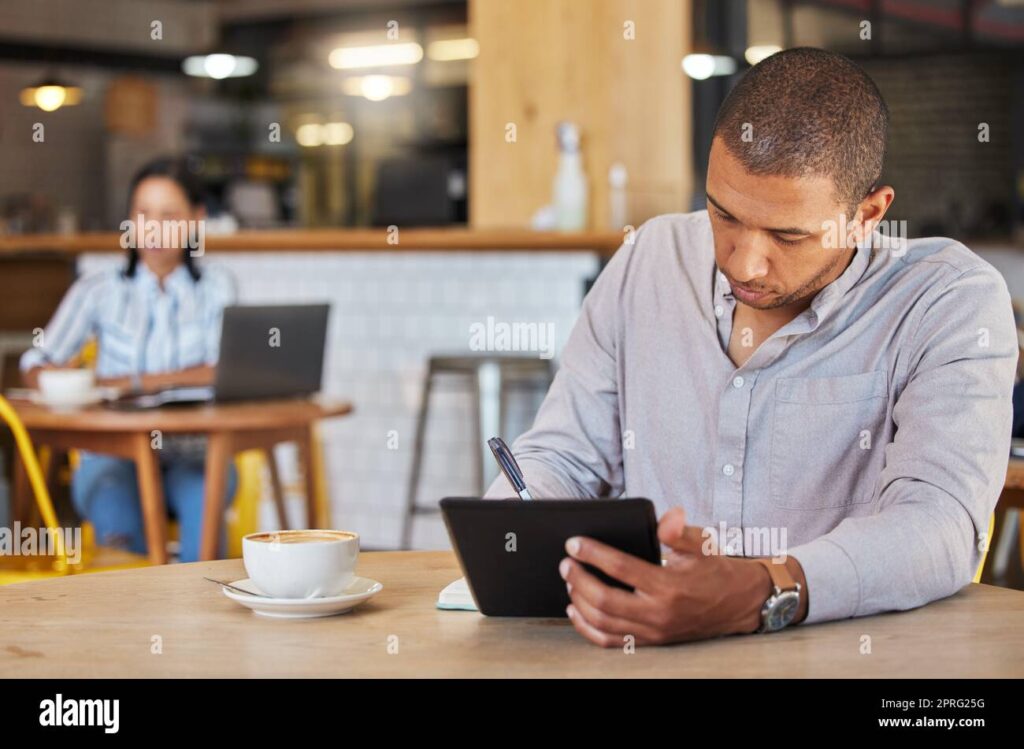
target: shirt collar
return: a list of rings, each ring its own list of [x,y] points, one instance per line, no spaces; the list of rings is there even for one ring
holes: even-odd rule
[[[160,291],[160,283],[156,275],[141,260],[136,264],[135,281],[144,291],[155,293]],[[164,280],[164,291],[176,291],[181,289],[190,276],[184,264],[179,264]]]

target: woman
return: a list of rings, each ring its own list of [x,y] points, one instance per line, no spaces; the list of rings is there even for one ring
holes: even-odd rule
[[[204,235],[194,230],[205,217],[200,185],[183,160],[163,159],[147,164],[131,181],[129,223],[135,229],[126,233],[128,256],[124,267],[77,279],[42,334],[40,345],[24,353],[19,364],[28,385],[35,388],[41,370],[66,366],[92,336],[98,343],[96,370],[98,383],[138,392],[174,387],[211,385],[219,349],[220,321],[223,309],[236,298],[232,281],[223,271],[196,266],[192,238]],[[72,500],[79,514],[93,523],[99,544],[145,553],[146,546],[135,467],[132,460],[82,451],[80,464],[72,479]],[[198,560],[202,518],[205,439],[164,436],[159,458],[168,511],[180,521],[180,561]],[[229,503],[238,478],[232,465],[224,504]],[[161,240],[169,236],[183,238],[171,247]]]

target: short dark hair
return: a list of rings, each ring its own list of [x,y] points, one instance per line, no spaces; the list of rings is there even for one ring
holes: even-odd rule
[[[751,174],[787,176],[828,176],[834,181],[838,199],[851,211],[877,184],[881,176],[888,130],[888,109],[875,83],[862,68],[841,54],[803,46],[778,52],[749,69],[720,106],[713,132]]]
[[[172,180],[180,187],[193,207],[203,205],[205,201],[205,189],[197,171],[185,157],[161,157],[148,162],[137,171],[131,180],[129,192],[129,213],[131,209],[130,204],[139,185],[148,178],[159,177]],[[201,278],[201,271],[195,261],[190,248],[186,247],[182,250],[182,261],[194,282]],[[128,248],[128,258],[122,273],[126,277],[134,277],[140,255],[134,245]]]

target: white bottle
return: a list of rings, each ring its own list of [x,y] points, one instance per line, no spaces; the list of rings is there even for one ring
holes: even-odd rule
[[[557,218],[556,224],[558,231],[584,231],[587,227],[588,187],[582,167],[579,132],[575,124],[568,122],[562,122],[557,126],[556,133],[560,153],[558,169],[553,182],[553,202]]]
[[[628,175],[625,165],[620,162],[616,162],[609,168],[609,229],[620,233],[628,225],[627,207],[627,194],[626,190],[628,179]]]

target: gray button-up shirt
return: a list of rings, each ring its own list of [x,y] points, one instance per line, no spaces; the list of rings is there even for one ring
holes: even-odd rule
[[[766,339],[739,369],[727,355],[735,301],[715,262],[712,232],[706,211],[661,216],[649,221],[612,258],[590,292],[564,350],[559,371],[533,425],[512,447],[534,497],[571,498],[626,495],[651,498],[660,514],[672,506],[684,506],[690,524],[716,529],[721,543],[747,555],[792,555],[802,564],[808,584],[810,622],[912,608],[953,593],[971,580],[988,540],[989,521],[1006,476],[1018,345],[1009,293],[1000,273],[961,244],[946,238],[903,240],[881,250],[879,236],[859,248],[843,274],[817,294],[808,309]],[[486,493],[488,497],[510,496],[508,483],[500,476]]]

